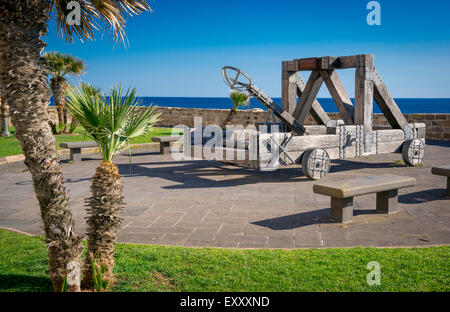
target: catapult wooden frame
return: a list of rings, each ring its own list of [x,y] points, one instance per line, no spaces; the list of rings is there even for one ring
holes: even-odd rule
[[[302,163],[304,173],[311,178],[321,178],[327,174],[330,159],[341,159],[396,152],[401,152],[406,163],[410,165],[415,165],[422,162],[424,150],[425,123],[408,123],[378,73],[374,65],[374,56],[370,54],[359,55],[336,57],[329,56],[297,59],[282,62],[282,107],[275,104],[273,100],[256,87],[244,72],[250,83],[237,83],[241,88],[245,87],[247,91],[269,109],[286,125],[287,131],[278,134],[280,153],[273,166],[285,165]],[[244,159],[229,161],[241,165],[260,168],[266,166],[271,150],[274,145],[271,133],[263,133],[259,131],[236,131],[232,133],[223,132],[228,140],[244,135],[247,141],[252,140],[252,134],[257,134],[257,141],[246,145],[257,145],[258,160],[250,160],[248,156]],[[343,119],[339,121],[331,120],[316,98],[322,83],[326,85]],[[339,77],[338,69],[355,68],[355,103],[353,104]],[[379,105],[390,126],[373,125],[373,100]],[[309,113],[319,125],[309,126],[303,125]],[[308,81],[304,82],[298,72],[311,71]],[[240,70],[228,67],[238,71],[233,86],[236,85]],[[305,154],[309,158],[303,160]]]

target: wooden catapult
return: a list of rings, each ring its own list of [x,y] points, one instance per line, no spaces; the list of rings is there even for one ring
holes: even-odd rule
[[[245,130],[223,131],[224,147],[214,147],[230,154],[230,140],[239,140],[231,146],[232,152],[245,155],[237,160],[226,160],[226,162],[256,168],[277,168],[281,165],[301,164],[304,174],[310,179],[321,179],[330,171],[330,159],[342,159],[397,152],[402,154],[405,164],[412,166],[422,163],[424,154],[425,123],[408,123],[375,68],[372,54],[337,57],[331,56],[297,59],[282,62],[282,107],[278,105],[252,82],[251,78],[244,72],[234,67],[225,66],[222,70],[226,82],[232,90],[244,91],[259,100],[281,123],[281,130],[275,134],[256,130]],[[331,120],[316,98],[320,88],[324,81],[340,113],[342,120]],[[337,70],[355,68],[355,100],[354,106],[338,75]],[[373,106],[374,100],[379,106],[390,126],[373,125]],[[317,125],[303,126],[308,113],[312,115]],[[306,84],[299,75],[299,71],[312,71]],[[256,157],[252,157],[251,146],[256,153]]]

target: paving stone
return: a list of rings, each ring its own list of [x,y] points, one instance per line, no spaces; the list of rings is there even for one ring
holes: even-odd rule
[[[141,206],[143,207],[135,206],[128,206],[126,210],[124,211],[123,216],[138,216],[147,211],[148,207],[149,206]]]
[[[446,229],[447,230],[441,230],[427,231],[423,234],[428,238],[429,238],[429,242],[435,244],[448,244],[448,242],[450,235],[450,230]]]
[[[196,228],[191,234],[190,233],[189,240],[199,241],[197,240],[211,241],[215,239],[217,233],[213,231],[210,229],[200,229]]]
[[[172,226],[182,220],[182,217],[185,215],[182,213],[175,213],[171,214],[165,214],[161,215],[161,217],[154,221],[153,225],[158,226]]]
[[[206,230],[215,233],[217,233],[223,224],[224,223],[216,222],[202,222],[200,223],[196,223],[196,230]]]
[[[244,231],[245,225],[238,225],[234,224],[224,223],[220,229],[218,231],[219,234],[232,235],[239,235],[244,233]]]
[[[351,246],[350,241],[347,229],[342,227],[340,228],[325,228],[321,227],[321,239],[323,242],[323,246],[327,247],[346,246]]]
[[[156,233],[136,234],[128,234],[125,232],[120,232],[118,235],[118,240],[122,242],[133,243],[141,243],[156,244],[160,242],[160,240],[164,234],[165,233]]]
[[[244,235],[239,238],[239,243],[238,247],[241,248],[264,248],[267,246],[268,238],[267,236]]]
[[[135,226],[127,226],[122,228],[121,232],[127,234],[145,234],[155,232],[148,229],[150,228],[146,226],[145,227]]]
[[[300,232],[310,231],[314,231],[319,232],[321,224],[317,223],[315,224],[313,224],[303,225],[295,229],[294,230],[295,235]]]
[[[168,245],[183,245],[188,238],[187,237],[185,234],[169,233],[165,233],[161,238],[159,241],[159,244]]]
[[[189,227],[185,227],[177,226],[178,227],[162,226],[153,225],[147,228],[148,233],[185,233],[187,234],[193,232],[194,228]]]
[[[222,243],[226,243],[226,242],[238,244],[243,234],[235,235],[225,234],[218,232],[214,240],[214,242]]]
[[[138,226],[148,227],[152,225],[160,216],[156,217],[156,216],[152,217],[142,217],[137,219],[135,218],[125,218],[131,226],[133,226],[140,227]]]
[[[227,241],[218,241],[214,240],[208,243],[209,244],[208,246],[220,247],[231,248],[237,248],[239,244],[239,242]]]
[[[239,242],[237,247],[240,248],[266,248],[266,243],[264,242],[254,242],[248,241],[250,242]]]
[[[294,229],[282,229],[278,230],[274,229],[271,229],[269,232],[269,236],[272,237],[288,237],[286,236],[294,237]]]
[[[196,222],[198,223],[202,221],[206,216],[208,212],[206,211],[193,211],[187,213],[180,218],[179,222]]]
[[[248,224],[244,229],[243,234],[246,235],[256,235],[269,236],[270,231],[268,228],[259,226],[252,224]]]
[[[318,231],[297,231],[296,229],[294,241],[295,247],[321,247],[323,246],[323,242],[321,238],[321,233]]]
[[[237,225],[244,227],[248,224],[251,223],[255,222],[255,218],[257,220],[260,218],[256,218],[253,216],[244,216],[244,217],[232,215],[228,215],[223,217],[223,222],[226,223]]]
[[[375,224],[384,223],[388,223],[388,220],[387,215],[381,214],[375,214],[373,215],[369,215],[365,216],[365,219],[368,224]]]
[[[268,238],[267,248],[294,248],[295,246],[295,240],[294,236],[272,236]]]

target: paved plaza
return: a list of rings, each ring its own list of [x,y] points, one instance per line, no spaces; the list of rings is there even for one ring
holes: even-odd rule
[[[115,158],[125,185],[124,194],[127,205],[123,215],[124,220],[118,241],[167,245],[228,247],[243,248],[282,248],[368,246],[404,246],[450,244],[450,199],[445,198],[446,178],[430,174],[432,166],[450,164],[450,144],[443,142],[427,142],[424,166],[415,168],[407,167],[394,163],[402,158],[399,153],[333,161],[330,174],[323,180],[330,181],[361,176],[387,173],[416,177],[417,186],[399,190],[399,212],[388,216],[375,211],[375,194],[355,197],[355,210],[352,222],[344,225],[330,222],[330,198],[312,192],[314,181],[307,180],[299,167],[283,167],[275,172],[262,172],[204,160],[176,161],[167,155],[160,155],[154,150],[134,150],[131,167],[126,153]],[[23,163],[13,163],[0,166],[0,227],[12,228],[34,234],[42,234],[39,210],[29,173]],[[85,231],[84,198],[89,197],[90,179],[101,158],[95,154],[85,154],[82,162],[68,163],[63,156],[63,167],[66,185],[70,189],[72,210],[76,220],[76,231],[81,234]]]

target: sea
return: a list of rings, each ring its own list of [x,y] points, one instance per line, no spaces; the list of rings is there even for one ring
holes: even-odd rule
[[[228,109],[232,107],[232,100],[228,97],[141,97],[141,106],[147,106],[151,105],[163,107],[195,108],[214,109]],[[403,114],[416,113],[450,113],[450,98],[396,98],[395,100]],[[338,112],[337,108],[332,98],[318,98],[318,100],[326,112]],[[265,110],[267,109],[255,98],[251,98],[250,105],[242,108],[243,109],[248,109],[259,108]],[[381,111],[376,103],[374,103],[374,113],[381,113]],[[272,98],[277,104],[281,105],[281,98]],[[354,105],[354,99],[351,99],[353,103]]]
[[[218,109],[230,109],[233,105],[231,99],[227,97],[143,97],[141,98],[143,106],[153,105],[163,107],[197,108]],[[399,98],[395,100],[401,111],[406,114],[411,113],[450,113],[450,98]],[[326,112],[339,112],[332,98],[318,98],[318,100]],[[252,98],[249,106],[242,107],[243,109],[254,108],[266,109],[259,101],[254,98]],[[376,103],[374,103],[374,113],[381,113],[381,111]],[[273,98],[274,101],[281,106],[281,98]],[[354,99],[350,100],[354,103]]]

